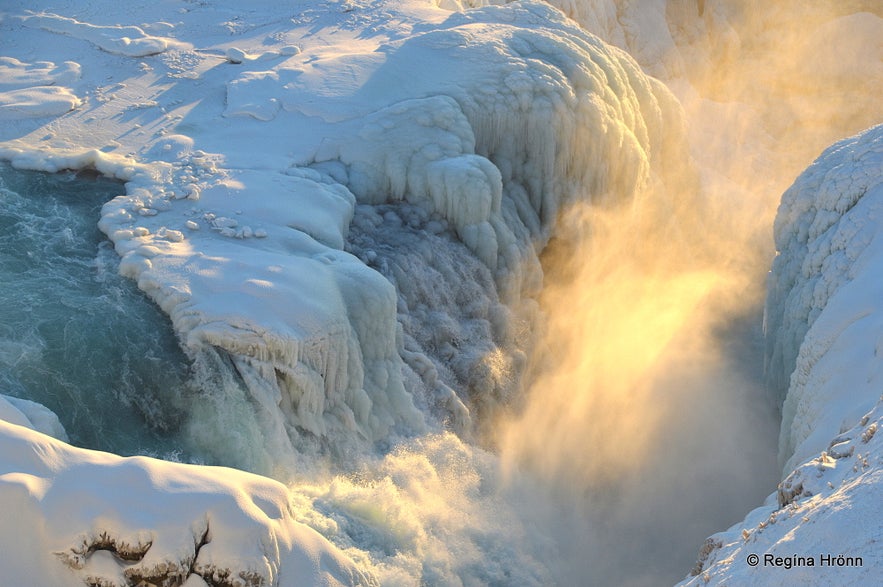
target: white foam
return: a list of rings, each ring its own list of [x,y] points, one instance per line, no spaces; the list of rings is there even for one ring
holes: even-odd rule
[[[342,459],[449,421],[466,434],[473,406],[450,383],[505,389],[503,373],[470,371],[478,351],[518,350],[509,333],[486,337],[534,311],[517,303],[539,292],[542,277],[537,257],[567,203],[580,199],[632,198],[646,186],[664,181],[686,151],[682,114],[673,96],[627,55],[587,33],[550,6],[526,1],[451,13],[436,8],[463,9],[498,2],[454,1],[431,3],[398,0],[303,3],[281,16],[276,1],[253,1],[247,15],[231,3],[192,3],[169,15],[164,4],[131,6],[93,0],[81,15],[30,13],[2,21],[9,86],[2,89],[14,124],[0,126],[0,155],[20,167],[47,170],[91,168],[127,182],[126,192],[103,207],[101,224],[122,257],[121,268],[166,311],[195,361],[223,362],[220,388],[234,396],[223,415],[193,421],[194,436],[247,435],[218,442],[217,454],[234,453],[246,465],[288,478],[301,470],[300,456],[314,444]],[[23,583],[35,567],[46,573],[44,584],[60,584],[85,570],[121,584],[121,565],[100,551],[81,568],[64,569],[46,552],[65,549],[105,528],[137,545],[152,530],[157,538],[153,560],[178,560],[199,536],[207,506],[225,531],[202,555],[273,581],[285,576],[287,549],[308,552],[304,582],[355,582],[358,577],[328,544],[294,531],[283,540],[252,505],[264,493],[281,509],[289,495],[277,485],[227,471],[215,492],[215,469],[180,469],[141,459],[126,461],[85,453],[8,426],[1,462],[11,466],[2,503],[19,514],[4,538],[12,582]],[[380,466],[374,493],[345,477],[318,491],[346,511],[361,513],[388,541],[345,536],[347,553],[405,584],[424,572],[419,564],[429,556],[433,580],[456,582],[460,575],[490,581],[480,553],[498,548],[499,578],[518,557],[505,542],[512,519],[459,549],[458,531],[473,536],[484,528],[453,514],[451,531],[434,514],[448,511],[437,503],[420,519],[420,503],[444,484],[434,479],[446,451],[428,447],[431,463],[403,457],[418,473],[396,466],[397,454]],[[426,213],[418,228],[463,241],[496,281],[487,283],[481,311],[435,316],[407,331],[395,322],[402,306],[428,299],[420,283],[398,288],[345,249],[356,202],[369,206],[404,202]],[[680,71],[665,24],[664,2],[629,3],[623,19],[612,2],[569,3],[589,27],[638,55],[644,67],[674,78]],[[401,487],[412,491],[415,511],[384,525]],[[465,332],[474,317],[484,321],[467,349],[457,349],[448,333]],[[441,262],[422,252],[423,268],[444,269],[459,258],[446,249]],[[548,575],[532,554],[523,578],[541,583]],[[419,409],[419,383],[442,409],[430,414]],[[62,516],[73,503],[108,502],[106,510],[80,509],[75,517]],[[333,530],[334,515],[322,516],[310,506],[304,515]],[[466,485],[479,504],[486,496],[473,474]],[[56,67],[60,50],[77,55],[74,63]],[[383,262],[384,255],[365,248],[365,260]],[[331,560],[334,571],[317,570],[315,560]],[[499,310],[499,300],[512,304],[515,318]],[[131,479],[148,488],[130,496]],[[34,446],[44,455],[21,464]],[[458,485],[455,467],[444,483]],[[383,557],[390,544],[402,554]],[[165,478],[175,482],[153,490]]]

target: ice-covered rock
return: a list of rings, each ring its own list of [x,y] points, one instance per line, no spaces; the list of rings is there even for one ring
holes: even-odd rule
[[[779,454],[785,473],[824,448],[830,438],[855,422],[877,402],[880,391],[872,385],[881,375],[881,362],[875,359],[878,352],[877,334],[883,326],[876,304],[883,294],[877,272],[883,261],[883,240],[879,217],[883,201],[883,127],[877,127],[829,147],[795,182],[783,197],[774,228],[778,252],[770,275],[766,316],[768,385],[782,403],[782,429]]]
[[[861,585],[873,582],[883,558],[879,549],[883,451],[878,432],[881,422],[879,335],[883,328],[879,303],[882,293],[879,276],[883,266],[883,226],[879,225],[883,206],[883,127],[878,126],[831,146],[803,173],[783,196],[774,231],[779,252],[770,275],[766,313],[767,375],[770,388],[784,401],[779,453],[784,478],[768,501],[730,529],[710,537],[702,549],[692,576],[679,585],[780,585],[799,580],[809,585]]]

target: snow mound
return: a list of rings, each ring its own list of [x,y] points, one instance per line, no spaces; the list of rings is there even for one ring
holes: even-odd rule
[[[60,65],[46,61],[27,63],[11,57],[0,57],[0,120],[13,121],[28,118],[37,118],[61,115],[74,109],[81,105],[81,100],[67,84],[72,84],[80,78],[80,65],[75,62],[68,61]]]
[[[28,400],[0,394],[0,419],[17,425],[26,427],[48,435],[68,443],[68,437],[64,428],[55,413],[41,404]]]
[[[50,32],[66,35],[89,42],[109,53],[129,57],[141,57],[159,54],[173,47],[182,46],[178,42],[168,38],[149,35],[141,28],[136,26],[100,26],[49,13],[26,15],[21,20],[27,27],[40,28]]]
[[[169,585],[198,584],[250,586],[273,585],[371,585],[375,583],[318,534],[292,519],[288,490],[278,482],[230,469],[203,467],[164,462],[141,457],[123,458],[104,453],[77,449],[31,430],[0,421],[0,500],[4,505],[4,531],[0,536],[4,561],[16,561],[16,565],[4,564],[4,582],[11,585],[71,585],[78,581],[90,585],[120,586],[145,583]]]
[[[0,89],[4,90],[35,86],[59,86],[72,84],[81,78],[81,67],[77,62],[67,61],[60,65],[46,61],[42,61],[34,63],[27,63],[11,57],[0,57]]]
[[[74,109],[80,105],[80,100],[70,89],[62,87],[36,87],[32,88],[0,92],[0,120],[15,120],[23,118],[35,118],[61,115]]]
[[[628,52],[648,74],[663,80],[671,80],[685,75],[687,68],[686,60],[692,58],[689,45],[698,41],[713,43],[716,51],[725,52],[738,45],[738,39],[728,24],[728,7],[726,2],[693,3],[664,0],[644,0],[640,2],[609,0],[545,0],[546,3],[558,9],[579,24],[583,29]],[[445,10],[462,11],[492,5],[504,4],[507,0],[435,0],[438,6]]]

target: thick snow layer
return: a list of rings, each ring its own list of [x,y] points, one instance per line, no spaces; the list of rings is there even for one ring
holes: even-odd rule
[[[26,126],[6,129],[0,153],[16,166],[50,170],[89,167],[126,181],[126,194],[105,205],[100,225],[122,256],[121,272],[131,277],[166,311],[191,355],[213,346],[230,355],[258,407],[278,467],[289,467],[305,432],[341,453],[356,444],[384,439],[392,432],[422,431],[426,423],[403,384],[401,340],[396,331],[396,293],[389,281],[342,250],[356,202],[374,205],[406,201],[442,218],[490,270],[508,303],[537,291],[540,276],[535,245],[546,241],[561,207],[578,199],[609,200],[611,186],[627,186],[617,197],[629,197],[665,175],[667,158],[683,151],[683,124],[677,103],[662,85],[645,76],[630,57],[582,31],[558,12],[542,4],[525,3],[453,13],[389,1],[384,9],[353,6],[342,21],[335,4],[322,4],[285,23],[274,20],[230,33],[231,21],[218,22],[198,8],[181,12],[179,24],[123,25],[84,22],[55,13],[23,14],[20,21],[30,37],[37,30],[54,42],[66,42],[82,76],[71,90],[89,104],[62,119],[38,149]],[[31,70],[50,76],[54,69],[14,57],[5,62],[19,71],[14,91],[31,91]],[[309,32],[319,23],[341,39],[331,44]],[[100,67],[119,72],[119,80],[96,79]],[[462,405],[449,402],[454,419],[464,423]],[[398,20],[428,19],[420,27],[402,26]]]
[[[212,456],[286,479],[295,479],[309,452],[322,449],[345,462],[367,447],[448,423],[466,436],[472,426],[471,412],[490,411],[515,381],[519,352],[508,304],[539,289],[538,251],[549,238],[560,211],[572,201],[631,198],[666,177],[667,163],[684,154],[682,113],[665,86],[645,76],[631,57],[593,37],[546,4],[526,2],[453,13],[422,2],[303,2],[284,8],[267,1],[241,6],[166,2],[120,7],[97,0],[91,3],[6,3],[3,18],[3,116],[10,122],[0,127],[0,156],[17,167],[43,170],[92,169],[125,182],[125,193],[104,205],[99,225],[121,256],[120,268],[168,314],[197,371],[214,362],[246,385],[258,432],[243,455]],[[318,551],[309,538],[297,535],[276,555],[270,538],[248,542],[249,529],[225,539],[226,518],[240,519],[240,506],[263,490],[242,476],[207,496],[196,483],[215,470],[192,473],[153,461],[100,459],[11,428],[4,456],[14,479],[40,477],[16,498],[21,524],[56,517],[55,505],[75,501],[105,503],[100,513],[87,508],[58,526],[35,522],[28,557],[15,573],[37,564],[52,578],[71,571],[116,585],[161,567],[256,573],[267,583],[295,584],[278,569],[285,551]],[[410,233],[375,235],[372,207],[386,206],[384,222],[413,211],[413,229],[436,235],[418,257],[427,280],[409,283],[402,271],[412,260],[381,251],[385,243],[409,241]],[[41,462],[18,463],[11,455],[35,443],[53,455],[58,481],[40,473]],[[474,566],[491,550],[510,560],[503,527],[469,553]],[[132,493],[122,489],[135,481],[181,476],[197,480],[178,490],[158,481]],[[475,281],[444,300],[432,270],[450,284]],[[454,553],[433,572],[453,581]],[[274,535],[276,523],[259,517],[252,532]],[[348,241],[357,205],[366,220]],[[350,583],[353,578],[336,563],[330,574]],[[201,502],[219,503],[211,515],[199,516]],[[525,574],[527,583],[544,583],[540,569]],[[211,517],[211,544],[201,522]],[[418,542],[409,555],[418,561],[423,548]],[[221,382],[219,397],[233,388]]]
[[[128,57],[142,57],[162,53],[175,44],[170,39],[148,35],[140,28],[136,26],[100,26],[49,13],[25,15],[21,17],[23,24],[28,27],[40,28],[50,32],[67,35],[90,42],[104,51]]]
[[[316,532],[293,520],[287,488],[275,481],[230,469],[175,464],[139,457],[126,458],[77,448],[19,426],[0,420],[0,500],[5,514],[0,540],[3,583],[41,587],[78,584],[116,586],[137,584],[190,585],[370,585],[374,583]]]
[[[0,94],[0,120],[17,119],[25,117],[41,117],[61,115],[81,105],[79,99],[66,88],[56,87],[39,87],[25,90],[11,90]]]
[[[770,275],[766,323],[770,381],[784,397],[780,452],[785,477],[768,501],[730,529],[707,539],[691,577],[680,585],[789,585],[799,582],[811,585],[863,585],[874,582],[883,559],[879,545],[883,535],[879,521],[883,496],[883,445],[877,432],[883,421],[883,399],[880,394],[879,334],[883,328],[879,303],[882,294],[879,276],[883,266],[883,228],[878,224],[883,200],[883,128],[879,126],[829,147],[796,181],[784,195],[776,221],[776,242],[779,252]]]
[[[21,426],[24,426],[66,442],[68,438],[66,433],[56,414],[41,404],[28,400],[4,395],[0,395],[0,420]]]
[[[60,65],[47,61],[26,63],[14,58],[0,56],[0,120],[12,120],[24,118],[34,118],[61,115],[81,105],[81,101],[66,84],[76,82],[80,77],[80,67],[78,63],[67,61]]]
[[[824,448],[830,437],[849,427],[875,404],[880,394],[874,383],[880,376],[877,335],[881,327],[877,303],[883,293],[878,277],[883,251],[878,215],[883,202],[883,127],[878,127],[832,146],[799,177],[783,197],[774,228],[778,253],[770,276],[766,316],[769,385],[784,403],[780,455],[786,473]]]

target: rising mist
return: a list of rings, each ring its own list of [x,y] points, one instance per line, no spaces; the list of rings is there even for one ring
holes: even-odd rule
[[[867,109],[867,82],[881,64],[863,62],[862,44],[880,30],[879,20],[852,12],[871,9],[871,3],[778,3],[773,9],[759,2],[708,2],[692,7],[685,2],[668,2],[666,12],[676,52],[661,59],[684,68],[665,80],[683,104],[692,148],[679,169],[665,169],[678,192],[647,185],[633,200],[602,208],[583,203],[563,212],[554,241],[543,251],[544,288],[540,302],[546,319],[527,379],[527,402],[519,414],[501,427],[500,446],[505,470],[514,485],[533,478],[527,511],[556,538],[565,564],[561,584],[657,585],[678,581],[688,570],[704,537],[737,521],[775,489],[778,404],[763,386],[763,308],[765,276],[773,256],[772,223],[779,196],[793,178],[830,142],[879,121],[880,108]],[[696,190],[686,189],[697,170],[700,178]]]

